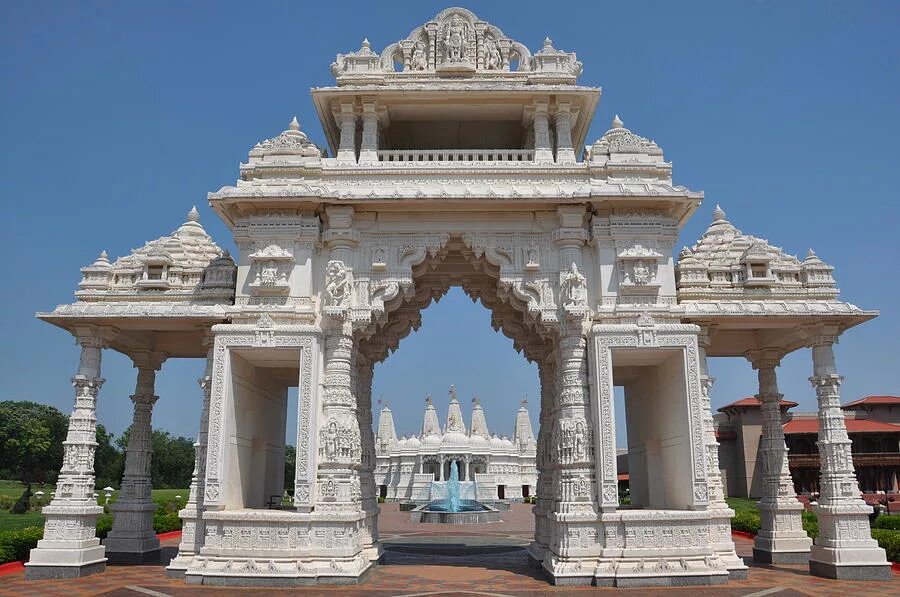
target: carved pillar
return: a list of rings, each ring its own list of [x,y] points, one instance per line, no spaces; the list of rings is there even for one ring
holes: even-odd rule
[[[557,142],[556,157],[556,162],[560,164],[574,164],[576,160],[575,152],[573,146],[571,134],[572,122],[572,115],[570,111],[570,105],[567,103],[560,103],[557,108],[554,121],[555,125]]]
[[[357,117],[352,103],[341,103],[338,118],[340,129],[340,139],[337,157],[338,163],[356,163],[355,141]]]
[[[535,489],[536,501],[532,509],[535,521],[534,540],[528,549],[532,558],[539,562],[543,561],[549,544],[550,532],[548,516],[553,504],[552,477],[550,469],[551,457],[550,452],[552,431],[554,424],[555,370],[553,355],[546,355],[544,361],[539,364],[539,376],[541,387],[541,408],[539,418],[539,426],[536,450],[537,484]]]
[[[375,101],[364,101],[362,105],[363,110],[362,117],[362,133],[359,162],[361,164],[373,164],[378,162],[377,152],[378,146],[378,118]]]
[[[64,459],[57,482],[55,498],[42,510],[45,520],[43,538],[31,552],[25,571],[25,579],[73,578],[103,571],[106,564],[105,549],[96,536],[96,519],[103,511],[93,496],[95,486],[94,461],[96,445],[96,402],[100,388],[105,380],[101,376],[101,353],[104,343],[95,329],[87,328],[76,332],[78,343],[82,346],[78,371],[72,379],[75,390],[75,405],[69,420],[69,425],[64,447]]]
[[[361,540],[364,549],[373,549],[378,541],[377,516],[379,512],[377,501],[377,490],[374,477],[375,463],[375,441],[372,423],[372,414],[371,395],[374,364],[357,350],[354,351],[356,399],[356,412],[361,438],[361,461],[362,465],[360,469],[362,509],[367,515],[363,536]]]
[[[810,551],[809,566],[811,574],[830,578],[887,580],[891,578],[891,570],[883,550],[872,537],[868,517],[872,510],[861,498],[858,484],[854,472],[851,450],[851,442],[848,437],[843,413],[841,409],[839,387],[843,378],[837,373],[833,349],[837,336],[825,333],[812,338],[813,375],[810,380],[816,392],[818,403],[820,482],[818,505],[813,508],[818,518],[819,532]]]
[[[808,558],[811,541],[802,527],[801,514],[803,507],[796,497],[788,466],[788,454],[784,439],[782,415],[780,405],[782,395],[778,393],[776,370],[782,355],[775,350],[750,351],[746,356],[758,372],[759,390],[757,397],[761,404],[762,432],[759,448],[759,460],[762,466],[763,496],[759,503],[761,518],[761,527],[754,544],[753,554],[755,560],[767,563],[805,563]]]
[[[125,453],[125,469],[118,499],[110,508],[114,514],[113,527],[104,542],[110,563],[141,563],[159,560],[159,542],[153,527],[153,519],[156,507],[151,494],[152,427],[151,423],[152,409],[159,397],[154,394],[155,376],[167,356],[162,353],[143,351],[132,355],[133,364],[138,370],[135,394],[131,396],[134,407],[133,422],[129,430],[128,443]]]
[[[553,158],[552,145],[550,136],[549,125],[548,104],[539,101],[535,106],[533,119],[534,139],[534,148],[535,152],[534,159],[535,163],[553,163]]]
[[[204,375],[197,381],[202,391],[200,424],[196,440],[193,445],[195,452],[195,459],[188,499],[184,509],[178,511],[182,522],[182,534],[177,555],[167,567],[167,576],[182,578],[193,557],[197,555],[203,545],[205,534],[205,525],[202,517],[205,489],[207,447],[214,352],[214,338],[211,332],[206,332],[203,339],[204,345],[207,349],[207,355]]]
[[[709,374],[707,358],[707,350],[710,341],[707,330],[703,330],[698,336],[698,351],[704,435],[704,440],[706,451],[709,508],[728,508],[725,498],[725,491],[723,486],[718,457],[719,446],[715,433],[715,427],[712,415],[710,394],[715,381]]]
[[[719,447],[715,432],[715,426],[711,409],[711,390],[715,380],[709,373],[707,357],[707,350],[710,344],[709,329],[701,327],[698,337],[698,350],[700,393],[702,404],[702,419],[707,466],[708,505],[707,510],[714,518],[720,520],[725,528],[730,528],[730,521],[735,513],[726,503],[718,456]],[[735,545],[730,533],[725,533],[720,542],[712,541],[712,547],[725,564],[731,579],[742,579],[747,577],[747,567],[736,553]]]

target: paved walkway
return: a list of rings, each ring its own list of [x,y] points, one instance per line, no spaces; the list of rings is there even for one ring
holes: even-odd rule
[[[834,596],[841,597],[900,595],[900,575],[891,582],[832,581],[809,576],[804,566],[763,567],[754,565],[749,558],[752,545],[748,539],[736,538],[739,553],[752,565],[748,579],[713,588],[603,589],[592,587],[554,587],[546,582],[538,569],[530,566],[521,547],[531,538],[532,528],[530,506],[518,505],[503,515],[503,522],[474,526],[453,526],[409,523],[407,512],[399,512],[396,504],[383,504],[380,520],[381,535],[385,542],[385,563],[377,568],[364,583],[356,587],[335,587],[319,586],[306,588],[241,590],[245,593],[262,595],[291,592],[304,595],[391,596],[489,596],[493,597],[625,592],[635,595],[710,597],[733,595],[748,597]],[[80,579],[61,581],[25,581],[22,572],[0,578],[0,595],[79,597],[84,595],[177,597],[193,595],[228,596],[236,594],[238,589],[189,586],[180,581],[166,578],[162,567],[152,566],[110,567],[104,573]],[[177,538],[163,541],[166,546],[177,546]]]

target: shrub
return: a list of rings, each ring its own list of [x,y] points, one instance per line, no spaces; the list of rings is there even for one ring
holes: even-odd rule
[[[113,515],[105,513],[98,516],[96,527],[97,537],[104,539],[112,528],[113,520]]]
[[[0,563],[5,563],[15,561],[26,560],[31,549],[35,547],[37,543],[43,536],[43,529],[40,527],[27,527],[22,529],[0,532]]]
[[[805,510],[801,512],[802,525],[808,536],[814,539],[817,537],[819,531],[817,515],[810,511]]]
[[[900,530],[900,515],[881,515],[877,517],[872,525],[872,528],[896,530]]]
[[[383,503],[385,502],[385,498],[381,496],[378,496],[377,498],[377,502],[379,503]]]
[[[877,528],[872,530],[872,535],[878,542],[879,546],[885,549],[888,560],[894,562],[900,562],[900,531],[888,529]]]
[[[161,513],[157,512],[154,517],[154,530],[158,533],[164,533],[179,530],[182,528],[182,522],[177,513]]]
[[[732,529],[744,532],[756,534],[759,530],[761,525],[761,520],[758,512],[750,511],[744,511],[740,512],[737,512],[733,518],[731,519]]]

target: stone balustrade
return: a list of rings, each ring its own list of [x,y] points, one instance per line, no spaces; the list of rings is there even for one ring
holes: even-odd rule
[[[463,162],[467,163],[484,162],[534,162],[534,150],[530,149],[434,149],[432,150],[378,150],[377,155],[379,162]]]

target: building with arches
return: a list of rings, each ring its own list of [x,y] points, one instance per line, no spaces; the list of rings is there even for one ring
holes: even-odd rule
[[[433,483],[449,480],[451,462],[457,461],[460,482],[470,482],[474,491],[472,497],[482,501],[509,500],[519,501],[534,494],[537,481],[536,454],[537,446],[525,400],[517,411],[511,439],[489,432],[485,411],[477,398],[473,398],[470,428],[466,426],[455,390],[451,388],[446,423],[442,430],[431,397],[427,397],[421,433],[397,437],[391,409],[385,404],[380,413],[375,443],[376,465],[374,474],[380,497],[384,499],[426,503],[436,497],[432,495]]]
[[[101,571],[108,560],[143,561],[155,556],[149,469],[155,373],[171,358],[206,358],[195,465],[179,551],[167,571],[196,584],[273,585],[358,582],[383,557],[377,523],[376,446],[371,407],[372,372],[420,322],[420,312],[454,285],[492,311],[492,325],[538,368],[540,384],[535,523],[529,554],[553,583],[609,586],[719,584],[747,573],[733,546],[709,398],[708,356],[746,359],[759,374],[763,471],[762,525],[753,556],[767,562],[808,562],[812,574],[844,578],[890,578],[890,566],[869,531],[869,507],[861,500],[840,403],[841,378],[832,348],[843,332],[878,315],[841,300],[830,266],[811,253],[802,261],[760,238],[742,233],[716,208],[711,226],[691,249],[673,251],[679,232],[703,202],[703,194],[676,184],[660,145],[626,128],[617,116],[600,139],[586,139],[602,90],[578,83],[582,62],[547,38],[536,52],[464,8],[448,8],[378,53],[367,40],[332,63],[335,85],[311,90],[331,157],[325,157],[294,118],[284,132],[253,145],[235,183],[208,194],[210,207],[232,232],[239,253],[224,255],[201,226],[195,210],[178,230],[112,262],[104,255],[85,269],[75,302],[37,316],[72,333],[81,347],[73,408],[56,497],[44,508],[45,532],[26,567],[27,578],[75,576]],[[93,456],[103,349],[128,354],[137,370],[134,413],[114,527],[104,545],[95,535]],[[818,536],[812,546],[801,525],[801,505],[793,494],[781,421],[776,370],[785,353],[811,348],[811,380],[817,394],[821,464]],[[298,387],[295,483],[291,508],[272,509],[272,497],[282,495],[288,388]],[[624,387],[631,503],[619,503],[614,386]]]

